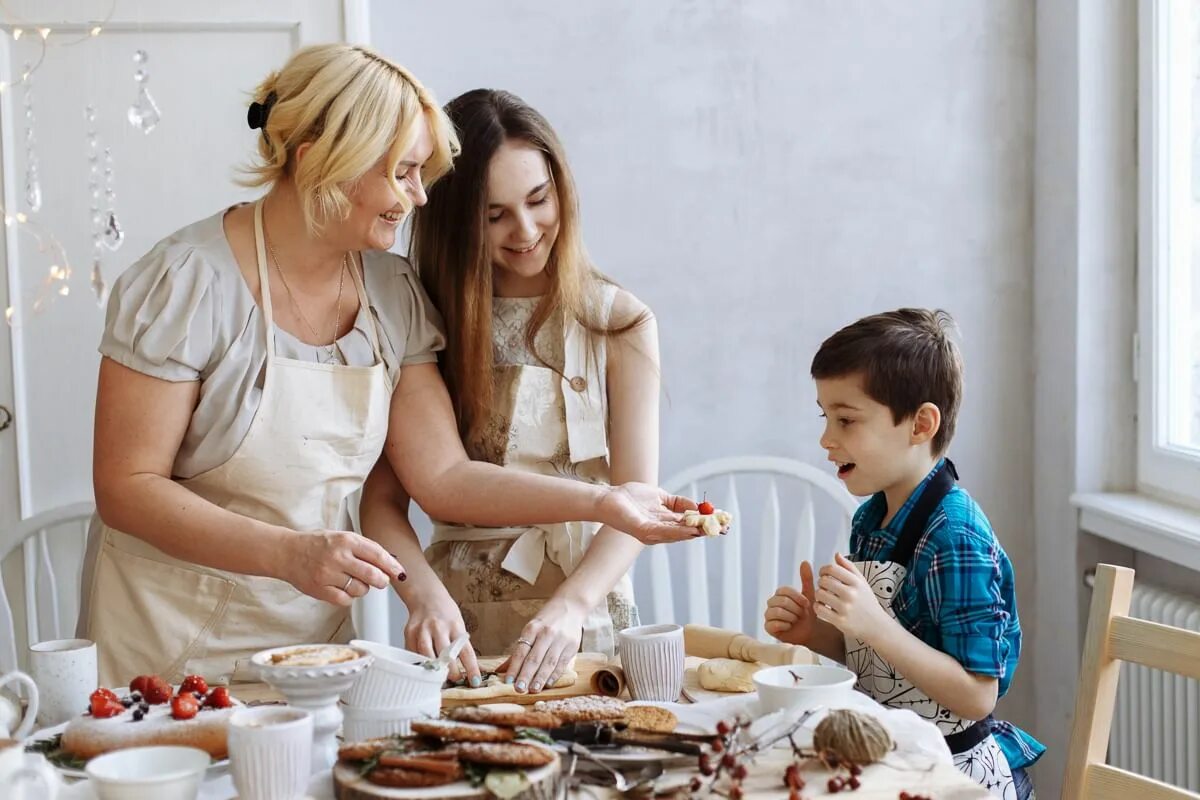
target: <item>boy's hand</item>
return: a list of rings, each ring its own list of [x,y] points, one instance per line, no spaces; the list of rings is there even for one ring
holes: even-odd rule
[[[896,623],[880,604],[864,577],[855,565],[838,552],[834,562],[821,568],[819,584],[815,597],[815,614],[821,620],[833,625],[847,635],[855,637],[869,644],[887,627]]]
[[[764,616],[764,628],[767,633],[785,643],[807,646],[811,639],[815,628],[816,618],[814,609],[815,599],[815,591],[812,565],[807,561],[803,561],[800,568],[802,592],[790,586],[780,586],[768,601]]]

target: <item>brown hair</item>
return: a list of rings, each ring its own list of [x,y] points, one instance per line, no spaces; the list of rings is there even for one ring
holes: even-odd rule
[[[584,249],[576,189],[562,145],[547,119],[515,95],[501,90],[477,89],[458,96],[444,107],[457,132],[462,148],[451,172],[430,189],[427,204],[414,212],[411,254],[427,291],[444,318],[448,345],[439,363],[455,407],[460,431],[465,437],[488,412],[492,404],[493,372],[492,318],[493,270],[485,229],[488,223],[488,171],[492,158],[506,141],[519,141],[540,151],[546,159],[559,208],[559,230],[546,267],[551,286],[535,309],[524,336],[530,351],[545,363],[536,348],[536,334],[558,309],[592,333],[590,345],[594,356],[597,336],[619,335],[632,330],[650,318],[646,312],[612,326],[602,322],[601,288],[612,281],[595,268]]]
[[[963,363],[959,349],[951,334],[957,328],[950,314],[941,310],[904,308],[898,310],[865,317],[841,329],[824,341],[813,359],[810,370],[814,379],[836,378],[861,373],[866,394],[890,409],[896,424],[914,415],[922,404],[928,402],[937,406],[941,414],[941,425],[932,442],[933,455],[944,454],[953,437],[963,390]]]

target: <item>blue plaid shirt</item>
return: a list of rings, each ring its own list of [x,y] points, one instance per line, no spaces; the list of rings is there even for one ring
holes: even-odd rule
[[[1006,695],[1017,666],[1022,645],[1011,561],[995,537],[987,517],[966,491],[956,484],[933,511],[909,564],[907,574],[894,599],[893,609],[899,622],[917,638],[955,658],[969,672],[998,678],[1000,697]],[[885,495],[879,492],[862,504],[854,516],[850,540],[852,559],[858,561],[887,561],[907,518],[934,471],[930,472],[885,527],[879,527],[887,511]],[[992,730],[1013,769],[1036,762],[1046,747],[1010,723],[996,721]]]

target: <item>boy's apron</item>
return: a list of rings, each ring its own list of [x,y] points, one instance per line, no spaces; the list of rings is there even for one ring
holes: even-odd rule
[[[527,472],[604,484],[609,482],[607,437],[606,346],[602,336],[593,355],[585,329],[572,320],[564,324],[565,377],[545,366],[505,365],[494,368],[493,410],[464,444],[472,458]],[[435,521],[433,538],[425,556],[459,606],[474,647],[482,656],[506,654],[529,621],[575,569],[600,525],[592,522],[573,522],[511,528],[468,527]],[[612,654],[616,644],[610,604],[634,614],[631,579],[627,573],[584,621],[581,650]],[[616,287],[606,287],[605,308],[610,308]]]
[[[1005,800],[1018,800],[1012,774],[1006,757],[990,730],[991,716],[979,721],[965,720],[937,703],[912,684],[871,647],[857,638],[846,636],[847,665],[858,675],[857,687],[885,706],[910,710],[939,727],[946,739],[957,767],[996,796]],[[891,553],[891,561],[855,562],[881,605],[894,618],[893,601],[908,572],[910,561],[926,529],[930,516],[954,485],[957,474],[953,464],[947,459],[942,467],[931,477],[907,518]]]
[[[101,686],[125,685],[135,675],[155,673],[174,683],[187,674],[199,674],[216,683],[234,679],[236,664],[261,649],[305,642],[346,642],[354,635],[348,609],[316,600],[278,579],[234,573],[180,561],[142,540],[106,526],[96,518],[90,538],[80,619],[82,634],[98,642]],[[180,483],[201,497],[233,513],[299,531],[352,529],[347,505],[380,456],[387,433],[391,386],[381,355],[374,321],[368,327],[376,364],[366,367],[320,364],[277,356],[260,202],[255,207],[255,236],[264,326],[268,349],[260,404],[246,436],[228,462]],[[358,270],[351,269],[362,312],[372,314]],[[243,671],[235,677],[255,679]]]

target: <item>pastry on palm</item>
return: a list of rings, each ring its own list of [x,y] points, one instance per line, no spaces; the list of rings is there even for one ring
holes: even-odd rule
[[[732,515],[724,510],[717,509],[705,499],[698,506],[697,510],[689,510],[684,512],[682,523],[687,526],[699,528],[705,535],[712,536],[727,533],[732,521]]]

